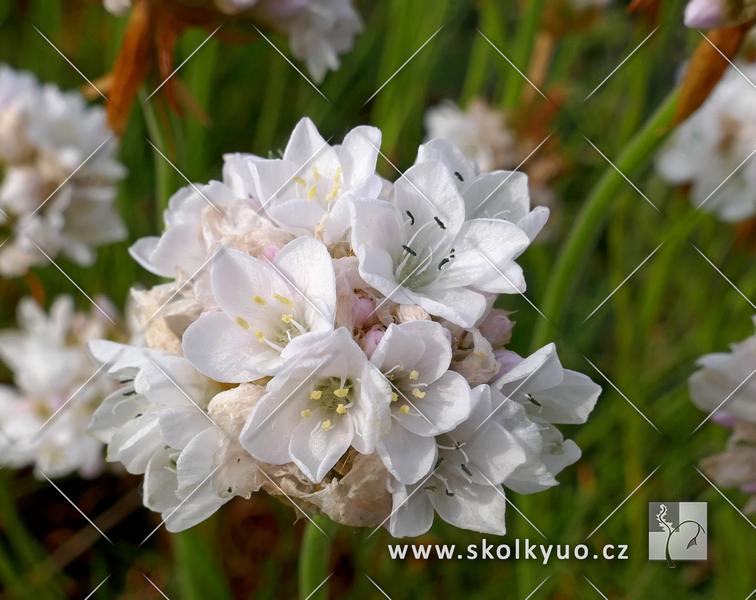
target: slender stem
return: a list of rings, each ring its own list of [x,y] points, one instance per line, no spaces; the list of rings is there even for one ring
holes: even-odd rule
[[[333,536],[338,525],[326,516],[317,516],[312,518],[314,522],[308,522],[306,525],[299,556],[299,590],[300,600],[326,600],[328,584],[323,582],[331,575],[328,569],[330,550]]]
[[[555,328],[559,325],[567,299],[586,254],[595,238],[621,187],[627,184],[622,175],[611,166],[607,166],[606,170],[586,201],[573,226],[571,233],[561,250],[541,304],[541,310],[551,321]],[[645,163],[661,143],[668,132],[678,96],[678,90],[674,90],[667,98],[626,147],[614,163],[625,176],[630,177]],[[532,342],[532,350],[538,349],[547,343],[551,336],[551,325],[544,320],[538,320]]]
[[[546,5],[546,0],[526,0],[518,25],[516,42],[514,46],[512,61],[523,71],[528,71],[536,37],[538,32],[542,12]],[[513,109],[518,105],[522,89],[525,84],[523,76],[514,69],[510,69],[506,84],[504,103],[504,108]]]
[[[155,191],[156,225],[158,236],[163,230],[163,211],[167,208],[169,199],[174,191],[173,169],[166,160],[151,148],[148,149],[154,154],[155,176]],[[170,156],[166,139],[154,103],[160,101],[156,99],[144,102],[145,94],[141,91],[140,98],[144,113],[145,123],[150,140],[165,156]]]

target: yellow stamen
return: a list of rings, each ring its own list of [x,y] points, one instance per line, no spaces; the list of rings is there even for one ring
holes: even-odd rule
[[[304,410],[300,413],[303,418],[310,419],[312,416],[312,414],[310,410],[308,409],[306,410]]]
[[[338,167],[336,171],[334,176],[334,180],[337,184],[339,183],[339,179],[343,171],[344,170],[340,167]]]
[[[317,186],[312,186],[309,191],[308,194],[307,200],[310,201],[313,199],[316,194],[317,190]]]
[[[339,404],[336,409],[336,412],[339,414],[345,414],[347,411],[346,407],[342,404]]]
[[[392,402],[396,402],[398,399],[398,394],[394,392],[392,392],[391,396],[391,400]]]
[[[294,175],[292,178],[296,183],[303,187],[306,187],[306,182],[302,177]]]
[[[265,299],[256,294],[253,297],[253,301],[257,304],[261,306],[263,306],[268,303]]]
[[[425,397],[426,393],[419,390],[419,389],[416,388],[412,390],[412,395],[416,397],[421,399]]]
[[[329,420],[327,420],[322,423],[322,427],[324,431],[329,431],[331,427],[331,421]]]
[[[310,398],[314,400],[318,400],[321,398],[322,394],[322,390],[316,390],[311,393]]]
[[[399,412],[403,414],[409,414],[410,410],[410,407],[407,405],[402,405],[404,406],[400,407]]]
[[[318,171],[317,167],[312,167],[313,178],[317,181],[319,180],[321,176],[319,172]]]
[[[410,379],[413,380],[417,380],[419,376],[419,372],[416,370],[412,370],[409,376]]]
[[[348,389],[339,388],[333,392],[335,396],[339,397],[337,398],[342,398],[346,397],[348,393]]]
[[[326,199],[329,202],[335,199],[338,194],[340,190],[340,185],[338,184],[327,194]]]
[[[292,300],[281,295],[277,293],[273,295],[275,299],[276,299],[283,304],[289,308],[292,308],[294,304],[293,300]]]
[[[247,330],[250,328],[249,324],[245,319],[240,316],[236,316],[234,320],[240,326],[244,329]]]
[[[283,314],[281,318],[281,319],[284,323],[288,324],[290,323],[292,318],[293,318],[293,314]]]
[[[262,342],[264,341],[264,335],[262,331],[260,330],[259,330],[254,333],[259,341]]]

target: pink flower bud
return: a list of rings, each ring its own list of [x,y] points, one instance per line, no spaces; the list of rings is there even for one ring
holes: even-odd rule
[[[355,328],[361,329],[366,325],[373,325],[376,319],[375,310],[375,302],[372,298],[364,296],[355,296],[352,308],[352,316]]]
[[[479,327],[481,333],[491,344],[494,348],[502,346],[509,342],[511,338],[511,333],[514,326],[514,322],[510,320],[506,311],[497,309],[493,309],[485,318]]]
[[[522,362],[523,358],[513,351],[502,349],[498,349],[493,352],[496,361],[501,365],[499,369],[491,378],[488,382],[492,382],[506,373]]]
[[[362,340],[361,345],[366,355],[370,358],[380,342],[384,334],[384,330],[376,327],[367,332]]]
[[[272,262],[280,250],[281,249],[276,246],[271,245],[266,247],[263,251],[263,255],[267,260]]]
[[[699,29],[710,29],[719,27],[723,25],[726,18],[727,8],[723,0],[690,0],[685,9],[684,16],[684,22],[687,27]]]
[[[725,427],[729,428],[733,428],[735,425],[735,421],[734,417],[727,412],[722,410],[717,410],[711,417],[712,422]]]

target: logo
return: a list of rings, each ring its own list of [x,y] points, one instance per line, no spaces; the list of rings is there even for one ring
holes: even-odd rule
[[[649,560],[666,560],[669,568],[675,568],[675,561],[699,561],[707,559],[707,506],[705,502],[650,502],[649,507]]]

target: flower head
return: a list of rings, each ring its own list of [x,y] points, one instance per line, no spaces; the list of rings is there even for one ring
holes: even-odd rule
[[[663,177],[673,184],[691,184],[690,201],[699,210],[716,213],[719,219],[725,222],[742,221],[756,214],[756,162],[748,158],[756,144],[756,93],[750,81],[756,81],[756,66],[744,64],[728,69],[703,105],[676,130],[657,158],[657,168]]]
[[[95,261],[94,247],[122,240],[127,235],[124,224],[114,207],[115,183],[125,175],[125,168],[113,159],[116,143],[106,126],[104,112],[100,107],[90,108],[78,92],[62,92],[52,85],[42,86],[31,75],[17,72],[6,65],[0,66],[0,175],[0,274],[8,278],[25,274],[30,267],[44,265],[61,253],[78,264],[88,266]]]
[[[34,465],[38,473],[56,478],[76,471],[87,478],[97,475],[102,470],[102,445],[84,433],[92,413],[105,396],[113,389],[113,385],[104,374],[98,372],[88,359],[85,346],[87,334],[100,337],[109,333],[108,323],[99,312],[91,314],[75,313],[72,298],[60,295],[52,304],[49,316],[30,298],[23,299],[18,306],[19,330],[0,331],[0,357],[13,372],[15,386],[0,386],[0,446],[3,465],[15,468]]]
[[[504,532],[504,485],[527,492],[557,484],[554,475],[580,456],[576,445],[563,439],[553,422],[582,422],[593,407],[600,389],[583,376],[562,369],[552,345],[524,360],[507,348],[514,331],[506,312],[493,307],[497,294],[524,290],[524,275],[514,260],[531,242],[549,215],[545,209],[530,210],[527,177],[511,172],[482,173],[451,143],[434,139],[420,148],[416,164],[393,184],[375,174],[380,132],[366,126],[350,131],[338,147],[325,142],[309,119],[301,120],[279,160],[237,153],[225,156],[223,182],[185,188],[173,197],[165,214],[167,229],[161,236],[137,241],[131,254],[149,270],[174,281],[132,293],[148,349],[99,341],[91,343],[92,354],[122,386],[97,409],[89,429],[108,446],[107,460],[122,462],[129,472],[145,474],[144,504],[162,514],[170,531],[187,528],[209,516],[233,496],[249,497],[259,491],[285,498],[307,513],[322,513],[351,526],[375,526],[388,521],[394,535],[416,535],[429,529],[435,511],[452,524],[476,531]]]

